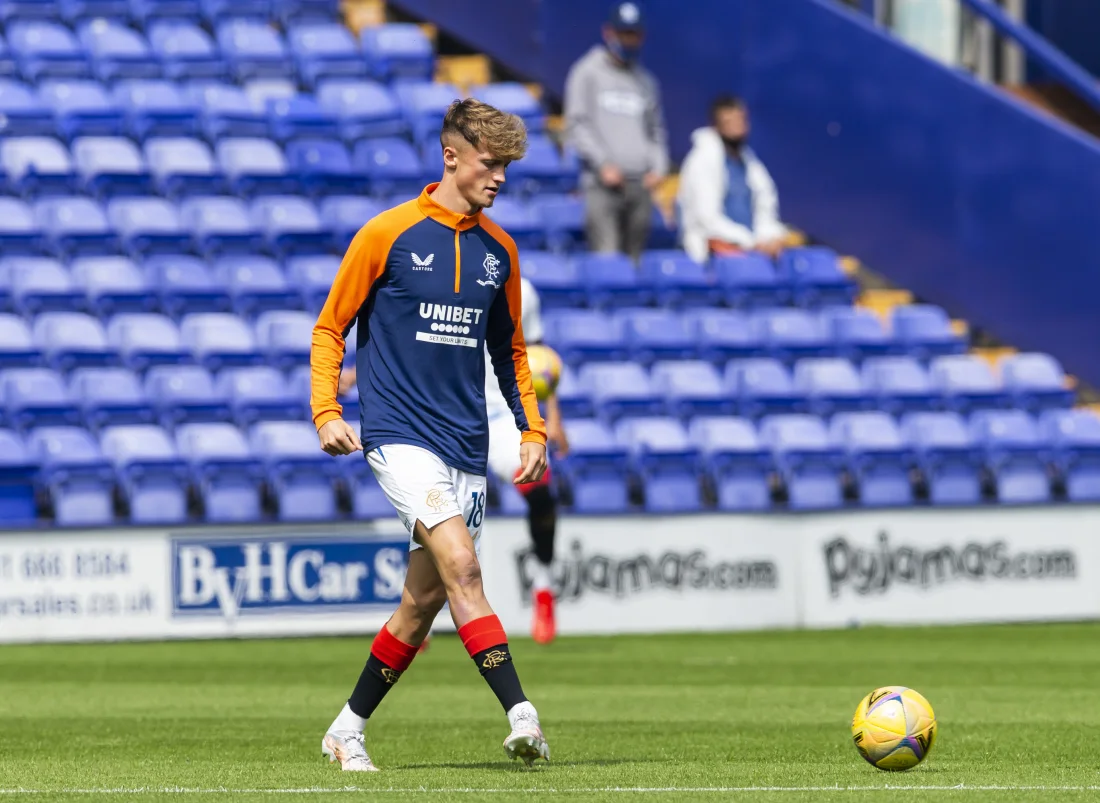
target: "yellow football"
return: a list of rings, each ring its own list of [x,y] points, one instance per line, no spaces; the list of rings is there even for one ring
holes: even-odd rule
[[[927,700],[914,690],[899,686],[889,686],[877,689],[869,694],[859,704],[852,719],[852,733],[856,748],[865,760],[882,771],[901,771],[914,767],[922,761],[933,747],[938,732],[934,711]]]
[[[536,344],[528,347],[527,355],[533,384],[536,396],[540,402],[545,400],[555,392],[561,375],[562,365],[561,359],[555,350],[543,344]]]

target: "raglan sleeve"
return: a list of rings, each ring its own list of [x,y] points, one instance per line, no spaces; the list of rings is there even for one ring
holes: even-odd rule
[[[385,271],[386,248],[383,225],[375,218],[360,229],[349,245],[313,330],[310,355],[311,377],[311,408],[315,426],[319,429],[328,422],[341,417],[343,409],[337,400],[339,379],[346,345],[345,339],[361,307],[368,297],[375,283]]]
[[[546,445],[545,425],[540,413],[531,378],[522,324],[522,291],[518,252],[513,242],[505,247],[511,260],[511,269],[503,288],[497,294],[489,310],[486,343],[492,365],[504,398],[513,412],[517,426],[521,433],[521,442],[535,442]]]

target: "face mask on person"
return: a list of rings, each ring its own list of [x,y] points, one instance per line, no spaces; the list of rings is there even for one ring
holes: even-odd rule
[[[609,50],[615,58],[626,64],[631,64],[637,60],[640,54],[641,46],[639,45],[626,46],[616,37],[611,36],[607,39],[606,43]]]
[[[724,144],[727,148],[733,151],[740,151],[746,143],[746,137],[742,136],[734,137],[725,137],[721,137]]]

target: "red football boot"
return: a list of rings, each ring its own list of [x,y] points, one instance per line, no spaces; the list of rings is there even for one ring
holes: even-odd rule
[[[550,644],[556,636],[556,627],[554,609],[554,598],[551,591],[544,589],[534,593],[534,618],[532,630],[532,636],[535,642],[541,644]]]

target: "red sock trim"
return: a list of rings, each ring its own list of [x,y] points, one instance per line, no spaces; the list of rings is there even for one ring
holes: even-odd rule
[[[494,615],[490,615],[472,620],[458,629],[458,634],[462,641],[465,648],[471,657],[490,648],[507,643],[507,638],[498,617]]]
[[[374,640],[371,647],[371,653],[389,668],[401,672],[406,670],[417,653],[418,647],[404,643],[395,637],[384,625]]]

